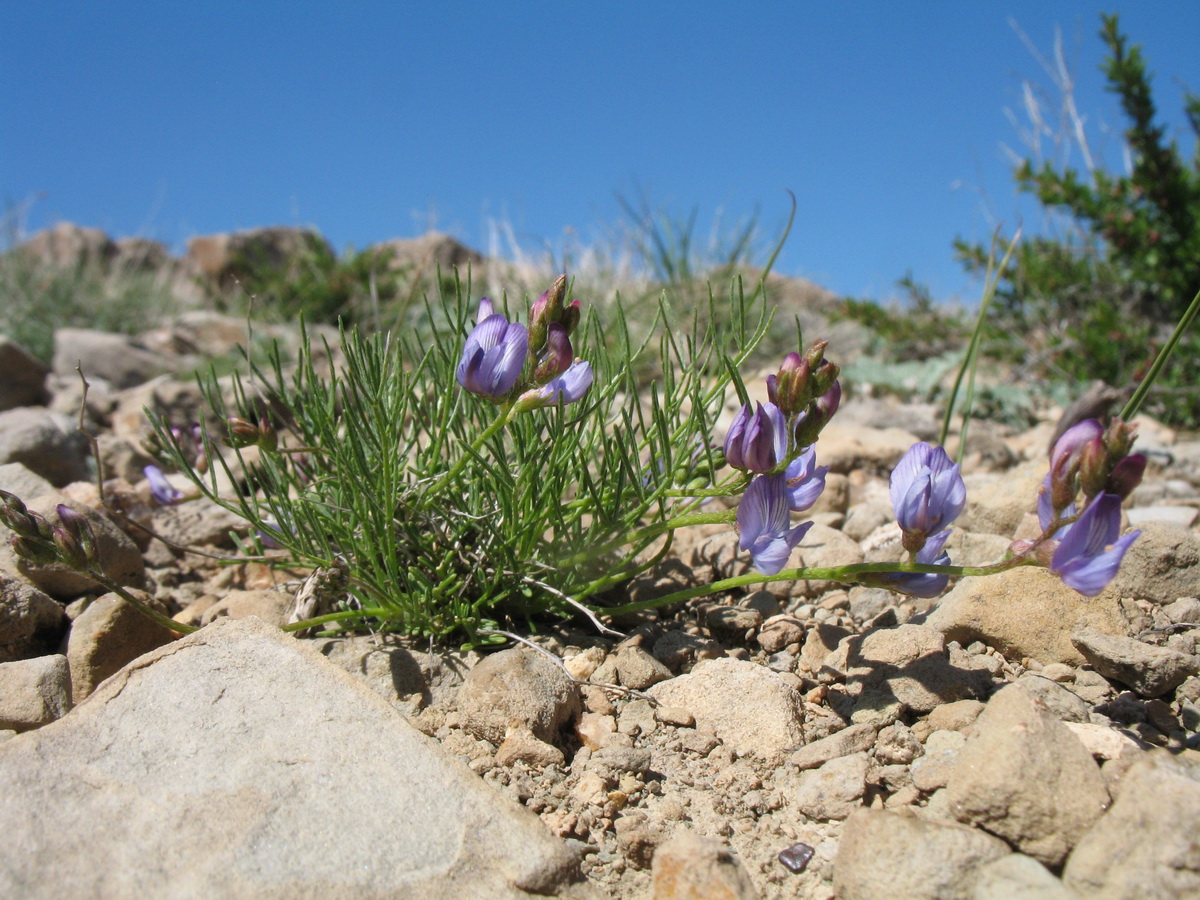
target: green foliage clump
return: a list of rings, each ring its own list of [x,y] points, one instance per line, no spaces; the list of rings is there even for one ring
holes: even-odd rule
[[[1180,319],[1200,285],[1200,141],[1189,159],[1158,123],[1146,64],[1138,45],[1130,46],[1115,15],[1104,15],[1100,36],[1110,51],[1102,66],[1109,90],[1118,96],[1129,125],[1124,133],[1134,163],[1129,174],[1115,174],[1098,167],[1088,173],[1025,159],[1014,173],[1019,189],[1036,197],[1045,208],[1067,215],[1076,227],[1067,238],[1038,236],[1022,243],[1003,272],[996,299],[1001,325],[1022,336],[1032,374],[1084,382],[1097,377],[1116,385],[1140,379],[1172,324]],[[1183,363],[1200,355],[1200,336],[1186,338],[1175,363],[1164,371],[1158,394],[1179,397],[1183,402],[1151,403],[1152,410],[1170,420],[1184,423],[1200,421],[1200,397]],[[980,274],[987,268],[987,248],[958,239],[954,245],[967,270]],[[1194,137],[1200,140],[1200,95],[1185,94],[1185,109]]]

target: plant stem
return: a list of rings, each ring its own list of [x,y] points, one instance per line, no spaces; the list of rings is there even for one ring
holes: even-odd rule
[[[1173,353],[1178,342],[1200,313],[1200,292],[1198,292],[1176,326],[1167,342],[1157,355],[1149,370],[1120,414],[1122,421],[1129,421],[1138,411],[1146,396],[1168,360]]]
[[[499,416],[470,444],[470,452],[463,454],[448,471],[443,474],[424,494],[428,495],[436,495],[452,480],[460,474],[470,460],[480,451],[484,444],[507,425],[512,415],[512,407],[508,406],[502,408]]]
[[[615,615],[661,607],[735,588],[778,581],[811,580],[826,580],[850,583],[857,581],[859,575],[922,573],[958,576],[986,576],[1033,563],[1023,555],[983,567],[943,566],[921,564],[877,563],[866,563],[824,568],[798,568],[784,570],[774,576],[765,576],[758,572],[729,578],[648,600],[599,610],[604,615]]]
[[[189,634],[199,630],[198,627],[179,622],[155,610],[138,599],[131,593],[123,587],[102,574],[95,571],[88,571],[90,576],[111,592],[115,593],[132,606],[139,612],[161,626],[177,634]]]
[[[701,524],[719,524],[733,522],[736,518],[736,509],[707,513],[692,513],[681,515],[665,521],[652,524],[595,548],[574,555],[558,562],[563,567],[583,563],[604,555],[629,544],[652,538],[677,528]]]

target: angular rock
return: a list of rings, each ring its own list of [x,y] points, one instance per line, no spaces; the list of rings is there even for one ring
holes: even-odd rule
[[[1059,866],[1075,843],[1101,815],[1110,800],[1100,770],[1082,743],[1051,713],[1018,688],[1010,685],[993,696],[978,720],[949,777],[946,798],[959,821],[984,828],[1049,866]]]
[[[757,900],[758,894],[742,862],[735,852],[720,841],[685,831],[673,837],[657,849],[652,858],[653,900]]]
[[[774,615],[765,621],[758,630],[757,639],[760,646],[769,653],[773,653],[781,651],[789,645],[794,643],[799,644],[804,640],[805,632],[804,624],[798,619],[788,614]]]
[[[303,897],[351,898],[401,896],[454,900],[470,897],[514,898],[569,891],[576,859],[533,815],[491,789],[421,734],[380,697],[300,642],[261,622],[226,619],[140,659],[60,721],[0,744],[0,834],[0,896],[27,898],[168,896],[284,898]],[[154,860],[154,864],[114,864],[122,859]]]
[[[691,673],[654,685],[647,693],[664,705],[684,708],[693,715],[699,729],[711,731],[724,743],[739,753],[752,753],[768,756],[798,747],[803,743],[803,705],[798,691],[779,674],[748,661],[726,658],[698,662]]]
[[[1011,852],[1002,840],[978,830],[954,824],[927,821],[899,812],[871,809],[855,811],[846,821],[833,870],[834,887],[840,900],[949,900],[969,897],[980,867]]]
[[[21,346],[4,335],[0,335],[0,412],[20,407],[43,405],[48,398],[44,386],[49,370]]]
[[[1014,684],[1031,698],[1042,704],[1062,722],[1084,723],[1089,721],[1091,707],[1075,693],[1055,682],[1034,673],[1025,673]]]
[[[1193,597],[1200,594],[1200,535],[1176,524],[1159,521],[1140,525],[1142,533],[1129,548],[1113,581],[1101,596],[1129,597],[1152,600],[1159,603],[1170,603],[1181,597]]]
[[[284,591],[265,589],[254,590],[232,590],[222,599],[206,609],[201,618],[201,625],[207,625],[220,617],[243,618],[254,616],[265,622],[278,626],[286,623],[288,611],[294,600],[293,595]]]
[[[888,692],[905,706],[917,712],[927,712],[942,704],[978,695],[987,689],[987,679],[979,671],[960,668],[952,663],[942,635],[931,627],[907,624],[894,628],[883,628],[867,633],[860,641],[852,639],[847,658],[847,690],[852,694],[874,691]]]
[[[888,476],[904,454],[918,439],[910,432],[897,428],[875,428],[852,425],[843,425],[835,422],[822,430],[818,454],[819,463],[829,466],[831,472],[846,474],[860,469],[875,475]]]
[[[874,745],[877,734],[877,728],[869,723],[849,726],[833,734],[807,744],[792,754],[789,760],[791,764],[802,770],[816,768],[833,759],[868,750]]]
[[[922,756],[914,761],[911,766],[911,775],[914,786],[925,793],[931,793],[947,786],[952,771],[958,762],[965,740],[962,733],[955,731],[939,730],[931,733],[925,743]]]
[[[971,900],[1047,900],[1077,900],[1077,895],[1067,887],[1044,866],[1032,857],[1014,853],[985,864],[979,868]]]
[[[89,450],[86,438],[76,430],[75,424],[62,415],[38,408],[20,408],[0,412],[0,464],[20,463],[56,486],[90,478],[87,462]],[[26,502],[34,498],[22,496]]]
[[[1111,808],[1077,844],[1064,869],[1063,881],[1081,897],[1109,900],[1132,897],[1153,897],[1157,900],[1180,900],[1200,896],[1200,762],[1193,750],[1180,759],[1157,750],[1130,768],[1121,780],[1119,793]]]
[[[0,569],[0,663],[46,655],[56,650],[67,625],[67,619],[61,605],[36,588]]]
[[[77,269],[94,265],[102,265],[108,262],[116,255],[117,249],[115,244],[103,230],[81,226],[68,222],[59,222],[51,227],[36,233],[21,245],[21,253],[37,264],[64,269]]]
[[[964,530],[1011,537],[1027,512],[1036,509],[1037,493],[1049,466],[1043,457],[1019,466],[1001,475],[983,474],[966,476],[967,504],[956,525]]]
[[[1184,654],[1166,647],[1158,647],[1129,637],[1108,635],[1089,630],[1084,630],[1072,635],[1072,643],[1101,675],[1126,685],[1142,696],[1150,698],[1159,697],[1172,690],[1197,671],[1198,660],[1195,656]]]
[[[835,529],[815,523],[797,546],[798,558],[794,553],[789,566],[824,568],[861,563],[865,557],[858,543]],[[825,592],[842,586],[838,583],[825,580],[804,580],[796,582],[796,590],[807,597],[818,597]]]
[[[871,763],[867,753],[863,752],[830,760],[815,770],[805,773],[791,799],[797,809],[805,816],[819,820],[837,820],[844,819],[860,806],[866,787],[866,779]]]
[[[512,648],[488,656],[468,673],[458,696],[459,723],[465,731],[498,746],[512,725],[525,725],[537,739],[552,744],[560,731],[582,711],[578,686],[555,664],[540,653],[524,648]]]
[[[22,731],[41,727],[63,716],[71,708],[71,683],[66,656],[50,655],[31,659],[0,663],[0,729]]]
[[[1078,667],[1086,661],[1070,642],[1071,632],[1080,626],[1111,634],[1126,634],[1126,625],[1117,600],[1105,593],[1095,598],[1084,598],[1046,570],[1032,567],[1020,567],[985,578],[964,578],[943,598],[923,623],[945,635],[947,641],[956,641],[965,646],[977,640],[999,650],[1009,659],[1031,658],[1045,664],[1062,663]]]
[[[89,696],[100,683],[140,656],[173,641],[175,635],[140,612],[116,594],[109,593],[92,602],[73,622],[68,640],[67,655],[70,665],[73,699],[76,704]],[[151,606],[156,602],[142,593],[139,599]]]
[[[76,368],[81,367],[84,374],[89,380],[102,379],[117,390],[139,385],[162,373],[165,367],[165,358],[148,350],[133,338],[124,335],[78,328],[60,328],[55,333],[55,351],[52,365],[54,372],[62,376],[76,375]]]
[[[616,683],[635,690],[644,690],[652,685],[671,678],[673,673],[644,649],[638,646],[621,647],[614,656],[609,658],[616,670]]]

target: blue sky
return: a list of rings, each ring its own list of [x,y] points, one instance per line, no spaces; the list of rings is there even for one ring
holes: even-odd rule
[[[597,239],[622,219],[616,195],[640,196],[682,218],[697,207],[704,237],[716,215],[728,227],[758,210],[765,233],[776,234],[787,218],[789,189],[798,197],[797,222],[777,267],[848,295],[888,299],[907,270],[944,300],[978,293],[952,259],[953,236],[985,240],[997,220],[1040,225],[1035,207],[1017,203],[1002,145],[1023,146],[1004,110],[1020,110],[1022,77],[1049,88],[1050,82],[1008,22],[1014,19],[1041,52],[1051,52],[1055,26],[1061,27],[1094,151],[1111,169],[1122,166],[1119,111],[1100,74],[1099,11],[1118,11],[1131,40],[1142,44],[1153,73],[1161,118],[1189,151],[1193,147],[1180,110],[1183,84],[1200,91],[1200,3],[1140,0],[1117,6],[1055,0],[924,2],[455,2],[62,2],[0,3],[0,197],[11,206],[27,204],[29,231],[64,218],[117,236],[144,235],[180,249],[191,235],[274,224],[314,225],[339,249],[439,228],[485,250],[490,221],[510,222],[526,248]]]

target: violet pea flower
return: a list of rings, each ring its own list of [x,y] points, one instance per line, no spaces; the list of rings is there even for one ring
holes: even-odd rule
[[[785,419],[781,410],[773,403],[758,403],[753,411],[748,403],[743,406],[730,427],[724,446],[726,461],[733,468],[761,474],[769,472],[785,460],[788,447],[788,437]]]
[[[805,522],[793,528],[790,524],[791,496],[785,473],[773,475],[761,475],[753,479],[739,503],[737,514],[740,549],[750,552],[754,569],[765,575],[775,575],[784,568],[793,550],[803,538],[813,523]]]
[[[906,595],[928,599],[940,595],[949,583],[949,574],[921,573],[896,573],[884,576],[881,580],[887,588]],[[928,537],[924,547],[916,553],[915,562],[928,565],[948,565],[950,561],[949,553],[942,550],[951,533],[949,528]]]
[[[582,360],[576,360],[561,374],[553,378],[544,385],[525,392],[518,399],[514,408],[519,412],[556,404],[561,400],[564,404],[574,403],[583,397],[591,386],[594,376],[590,364]]]
[[[1126,551],[1142,532],[1136,531],[1118,539],[1120,528],[1121,498],[1115,494],[1104,493],[1097,496],[1076,521],[1059,532],[1060,539],[1051,559],[1049,570],[1060,577],[1065,584],[1085,596],[1097,596],[1114,577]]]
[[[919,441],[909,449],[893,471],[890,482],[890,496],[898,522],[905,533],[927,537],[949,525],[962,511],[965,505],[966,489],[957,464],[952,462],[943,448]]]
[[[457,381],[468,391],[495,401],[501,400],[512,391],[523,369],[528,348],[528,332],[523,324],[508,322],[504,315],[492,312],[492,302],[486,298],[480,302],[479,313],[481,319],[468,336],[456,373]]]
[[[785,473],[790,499],[790,509],[794,512],[800,512],[809,509],[816,501],[824,490],[829,466],[816,467],[815,447],[810,446],[787,466]]]
[[[167,506],[175,504],[183,497],[183,493],[173,486],[159,467],[152,465],[146,465],[143,470],[144,475],[149,483],[151,498],[160,505]]]

